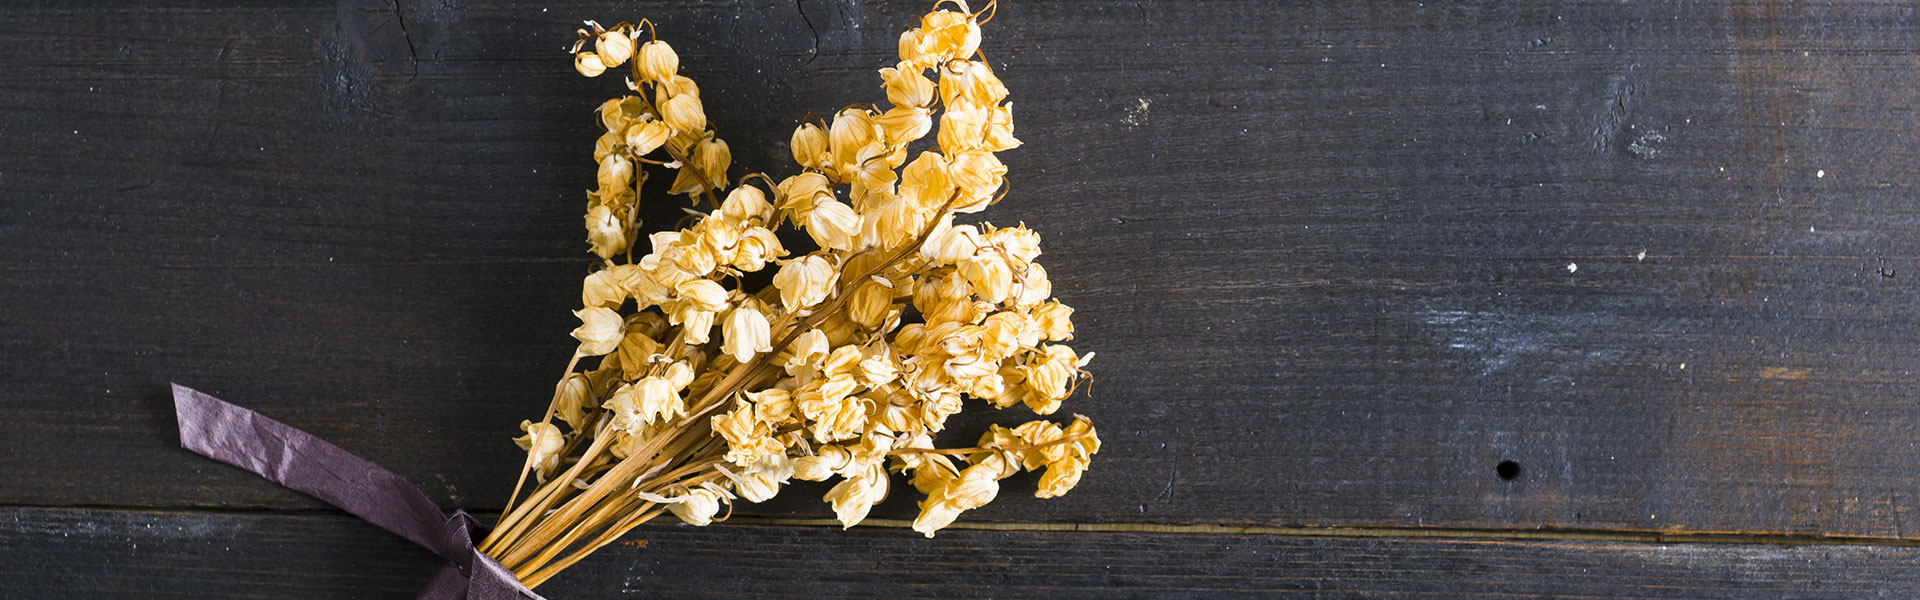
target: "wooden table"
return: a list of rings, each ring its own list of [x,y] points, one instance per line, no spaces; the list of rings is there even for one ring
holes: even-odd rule
[[[540,589],[552,597],[1208,597],[1230,595],[1914,597],[1920,566],[1920,342],[1920,173],[1920,14],[1911,2],[1707,3],[1005,2],[983,48],[1012,90],[1023,148],[1008,155],[1013,194],[987,216],[1040,230],[1057,295],[1079,309],[1077,350],[1096,351],[1094,394],[1068,406],[1098,420],[1106,445],[1077,491],[1036,501],[1028,476],[931,541],[901,527],[915,510],[905,493],[875,509],[877,527],[830,528],[821,485],[800,485],[720,526],[652,525]],[[618,84],[574,75],[565,52],[580,19],[654,21],[679,50],[739,163],[785,173],[787,134],[802,115],[882,98],[876,73],[923,2],[627,2],[347,1],[318,3],[82,2],[0,8],[0,440],[0,597],[410,598],[439,567],[431,554],[326,505],[177,448],[167,382],[189,384],[312,432],[409,477],[445,507],[497,511],[512,484],[517,422],[536,415],[566,354],[585,260],[581,191],[592,184],[593,106]],[[1004,416],[975,409],[954,427],[976,431]],[[679,205],[656,197],[651,222],[670,224]]]

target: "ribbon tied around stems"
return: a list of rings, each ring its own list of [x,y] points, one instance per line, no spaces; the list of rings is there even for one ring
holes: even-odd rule
[[[175,383],[172,387],[182,447],[200,454],[245,469],[283,486],[313,496],[428,549],[449,562],[419,596],[420,600],[544,600],[525,586],[507,568],[475,548],[487,529],[462,509],[447,516],[424,492],[397,474],[301,430]]]

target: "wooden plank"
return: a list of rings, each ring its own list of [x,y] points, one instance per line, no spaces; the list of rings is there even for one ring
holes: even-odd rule
[[[1096,396],[1071,407],[1098,419],[1108,446],[1078,492],[1037,502],[1016,481],[1001,502],[966,517],[985,521],[1219,523],[1758,531],[1909,537],[1920,525],[1903,505],[1920,495],[1915,289],[1920,204],[1914,204],[1917,15],[1904,5],[1879,2],[1620,4],[1278,3],[1251,1],[1009,3],[991,26],[986,50],[1013,90],[1027,147],[1009,156],[1015,193],[990,216],[1041,230],[1058,295],[1080,309],[1080,350],[1098,351]],[[741,164],[780,165],[787,132],[800,115],[879,96],[875,74],[919,3],[663,2],[637,10],[574,2],[351,2],[202,8],[190,3],[83,3],[10,9],[0,16],[0,119],[9,150],[0,154],[0,435],[27,451],[0,455],[0,503],[311,509],[313,502],[175,449],[165,383],[194,385],[314,432],[409,476],[450,506],[498,506],[511,482],[513,426],[535,413],[564,356],[581,259],[578,192],[591,177],[589,108],[611,87],[572,75],[561,52],[577,19],[653,18],[680,48]],[[803,487],[754,514],[820,516],[819,487]],[[965,432],[1018,415],[975,414],[956,427]],[[912,511],[903,497],[875,513],[896,518]],[[661,202],[652,222],[670,223],[677,207]]]
[[[1355,538],[1163,533],[948,531],[929,541],[906,529],[785,527],[724,524],[707,527],[649,526],[537,590],[553,598],[664,597],[845,598],[1108,598],[1423,596],[1455,598],[1536,597],[1904,597],[1920,572],[1920,549],[1854,546],[1676,545],[1606,542]],[[431,554],[348,516],[224,512],[63,509],[0,509],[0,547],[11,558],[0,565],[0,594],[10,597],[385,598],[411,597],[439,568]]]

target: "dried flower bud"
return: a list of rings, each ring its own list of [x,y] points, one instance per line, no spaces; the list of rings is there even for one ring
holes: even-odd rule
[[[692,168],[703,180],[708,189],[715,190],[724,188],[728,183],[727,172],[731,162],[731,155],[729,147],[725,141],[714,138],[708,138],[700,143],[694,152]]]
[[[812,123],[805,123],[795,129],[790,141],[790,150],[797,164],[808,169],[823,169],[829,157],[827,150],[827,135],[820,127]]]
[[[571,335],[581,342],[579,353],[588,356],[599,356],[614,351],[624,336],[624,321],[616,311],[602,307],[588,307],[573,313],[582,321],[582,325],[575,329]]]
[[[956,213],[974,213],[985,209],[994,194],[1002,185],[1007,168],[991,152],[968,151],[952,156],[952,162],[949,172],[961,195],[953,208]]]
[[[923,138],[932,131],[933,123],[928,109],[913,107],[895,107],[887,111],[874,121],[882,129],[882,140],[887,148],[899,148],[910,142]]]
[[[815,204],[806,219],[806,231],[820,247],[838,250],[851,250],[854,246],[854,236],[859,232],[861,219],[858,213],[844,203],[829,200]]]
[[[876,329],[883,323],[889,311],[893,306],[894,293],[891,288],[874,281],[866,281],[855,288],[852,297],[848,299],[848,311],[852,320],[865,329]]]
[[[575,56],[574,64],[577,71],[585,77],[596,77],[603,73],[607,68],[600,57],[593,52],[577,52]]]
[[[981,40],[981,32],[972,15],[966,13],[940,10],[923,16],[919,29],[926,40],[924,44],[928,52],[939,57],[943,60],[967,58],[973,55],[977,50]]]
[[[999,253],[991,252],[979,252],[959,263],[959,271],[968,281],[981,299],[997,304],[1009,298],[1013,290],[1013,270]]]
[[[1033,310],[1032,315],[1039,327],[1043,332],[1044,339],[1048,341],[1062,341],[1072,339],[1073,335],[1073,326],[1070,319],[1073,312],[1072,308],[1057,301],[1053,301],[1039,306]]]
[[[824,481],[851,463],[851,455],[844,447],[836,445],[825,445],[818,447],[816,455],[794,458],[795,478],[810,481]]]
[[[614,272],[610,270],[599,270],[587,276],[583,282],[582,300],[583,306],[597,306],[609,308],[616,308],[626,300],[627,293],[615,276]]]
[[[634,123],[625,129],[623,141],[628,147],[630,152],[636,156],[643,156],[652,152],[662,146],[673,135],[673,129],[664,122],[657,120],[648,119],[643,122]]]
[[[936,89],[936,84],[924,75],[924,70],[915,68],[910,64],[903,62],[895,67],[884,68],[879,71],[890,103],[897,107],[918,108],[926,108],[931,107]]]
[[[533,463],[542,480],[557,470],[561,450],[565,444],[565,437],[557,426],[547,423],[534,423],[524,420],[519,427],[527,434],[513,440],[521,449],[529,452]]]
[[[992,152],[999,152],[1015,148],[1021,145],[1021,141],[1014,137],[1011,113],[1011,103],[1009,102],[991,110],[987,117],[982,149]]]
[[[760,189],[749,185],[741,185],[728,194],[721,206],[720,215],[735,222],[743,222],[756,218],[764,223],[771,218],[773,210]]]
[[[821,256],[810,255],[787,262],[773,277],[773,285],[779,289],[782,305],[790,312],[810,307],[823,301],[832,290],[838,274],[833,265]]]
[[[634,48],[633,39],[624,28],[618,28],[602,32],[596,38],[595,49],[604,67],[616,67],[626,62],[633,54]]]
[[[626,156],[619,154],[610,154],[601,160],[597,176],[599,186],[601,190],[627,188],[631,186],[634,174],[633,163]]]
[[[713,312],[723,310],[727,307],[728,293],[719,283],[704,279],[696,279],[679,284],[675,289],[677,297],[688,302],[699,310]]]
[[[719,513],[721,497],[718,493],[703,487],[691,490],[686,495],[667,505],[669,511],[684,522],[694,526],[705,526],[710,524],[713,517]]]
[[[696,132],[704,130],[707,122],[702,103],[698,96],[690,94],[683,94],[667,98],[660,106],[662,118],[667,125],[680,132]]]
[[[635,75],[644,82],[659,82],[671,80],[676,74],[679,64],[679,56],[667,43],[655,40],[641,45],[638,51],[638,59],[635,65]]]
[[[939,87],[943,104],[949,106],[968,104],[977,107],[993,107],[1006,98],[1007,89],[985,62],[977,61],[954,60],[943,65]]]
[[[732,309],[724,326],[722,351],[743,364],[749,361],[757,354],[772,351],[770,325],[768,319],[759,306],[758,301],[749,300]]]
[[[597,403],[592,394],[592,385],[586,376],[574,373],[562,382],[555,406],[555,416],[561,419],[577,432],[586,426],[583,417],[585,410],[596,407]]]
[[[871,510],[872,506],[886,496],[888,489],[888,478],[883,469],[876,468],[841,481],[826,494],[825,499],[830,502],[838,518],[843,524],[843,528],[849,528],[863,520]]]

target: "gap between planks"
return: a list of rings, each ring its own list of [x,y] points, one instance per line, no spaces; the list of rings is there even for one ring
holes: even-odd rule
[[[1477,540],[1558,541],[1718,545],[1841,546],[1920,548],[1920,538],[1741,532],[1669,532],[1638,530],[1526,529],[1419,527],[1227,525],[1217,524],[975,522],[957,521],[942,529],[1013,532],[1159,533],[1170,534],[1369,538],[1409,538],[1469,541]],[[146,512],[151,513],[203,513],[245,515],[328,516],[354,517],[338,509],[287,509],[190,506],[176,507],[121,505],[59,505],[0,503],[0,509]],[[835,518],[797,518],[735,516],[725,523],[754,526],[836,527],[841,523]],[[912,521],[903,519],[866,518],[855,527],[910,529]],[[499,509],[482,508],[475,516],[495,514]]]

